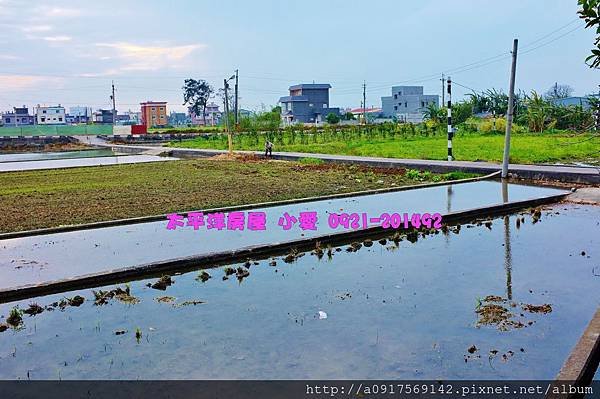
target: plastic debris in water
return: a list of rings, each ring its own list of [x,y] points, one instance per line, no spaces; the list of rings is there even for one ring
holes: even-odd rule
[[[319,311],[318,313],[319,317],[319,319],[327,319],[327,313],[323,311]]]

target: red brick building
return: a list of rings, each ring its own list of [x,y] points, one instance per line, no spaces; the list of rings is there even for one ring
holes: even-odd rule
[[[167,102],[160,102],[148,101],[146,102],[140,103],[141,107],[141,124],[146,126],[147,128],[156,127],[160,127],[168,125],[167,111],[166,106]]]

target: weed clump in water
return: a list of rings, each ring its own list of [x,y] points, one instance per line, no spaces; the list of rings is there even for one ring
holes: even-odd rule
[[[304,255],[300,253],[299,253],[297,249],[295,248],[291,248],[290,253],[283,259],[285,263],[292,263],[298,258]]]
[[[348,253],[349,252],[357,252],[362,246],[362,244],[358,242],[352,242],[348,248],[346,249]]]
[[[41,314],[44,310],[44,308],[38,304],[36,303],[31,303],[27,309],[22,312],[31,316],[35,316],[33,315]]]
[[[22,317],[23,313],[24,312],[17,307],[13,307],[15,308],[12,308],[7,319],[6,320],[7,324],[12,327],[15,328],[19,327],[22,323],[23,321]]]
[[[371,239],[367,239],[363,241],[363,245],[366,247],[371,247],[373,245],[373,241]]]
[[[175,299],[175,298],[171,296],[163,296],[161,297],[155,298],[157,302],[162,303],[170,303],[176,300]]]
[[[546,314],[552,312],[552,306],[549,304],[538,305],[524,304],[523,306],[522,304],[522,309],[531,313],[541,313]]]
[[[317,256],[318,259],[322,259],[323,255],[324,255],[324,251],[321,246],[321,244],[318,240],[315,245],[315,249],[312,253]]]
[[[108,291],[99,290],[97,291],[92,291],[95,298],[94,305],[99,306],[107,304],[110,300],[114,298],[124,303],[130,304],[134,304],[139,303],[139,299],[131,295],[130,290],[130,286],[126,285],[125,289],[118,287],[112,290]]]
[[[196,279],[198,281],[204,282],[208,281],[211,277],[211,276],[208,272],[204,271],[202,271],[198,276]]]
[[[173,281],[169,275],[166,275],[161,277],[158,281],[151,285],[151,288],[165,291],[167,287],[173,284]]]
[[[85,299],[82,297],[78,295],[77,295],[72,298],[67,298],[68,303],[69,305],[74,307],[78,307],[84,303]]]
[[[238,267],[236,271],[236,276],[238,280],[239,281],[241,282],[244,278],[249,276],[250,274],[250,272],[246,269],[242,267]]]
[[[415,230],[409,231],[406,235],[407,240],[412,243],[416,243],[418,240],[418,232]]]

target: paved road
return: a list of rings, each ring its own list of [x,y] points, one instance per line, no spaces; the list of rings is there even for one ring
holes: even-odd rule
[[[273,159],[286,160],[298,160],[304,158],[318,158],[327,162],[361,164],[373,166],[388,167],[398,167],[433,171],[431,172],[445,173],[453,171],[488,174],[501,170],[501,165],[488,162],[454,161],[428,160],[369,157],[289,152],[273,152]],[[537,165],[509,164],[509,172],[518,177],[529,179],[554,180],[577,183],[600,184],[600,167],[569,166],[563,165]],[[177,157],[208,157],[225,153],[227,150],[213,150],[174,148],[169,148],[170,155]],[[101,144],[117,149],[121,152],[139,152],[155,148],[157,146],[117,145]],[[247,151],[235,151],[241,153],[253,153],[263,156],[263,152]]]

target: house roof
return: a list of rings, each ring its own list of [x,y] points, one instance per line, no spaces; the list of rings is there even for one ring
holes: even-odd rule
[[[361,113],[365,112],[370,113],[374,113],[381,112],[382,110],[381,108],[371,107],[373,108],[368,108],[365,110],[362,108],[355,108],[348,111],[354,114],[357,113]]]
[[[288,96],[280,97],[279,102],[285,103],[290,102],[307,102],[309,97],[302,95],[298,96]]]
[[[301,84],[293,85],[289,87],[289,90],[308,89],[330,89],[332,85],[328,84],[316,84],[312,83],[314,84]]]

